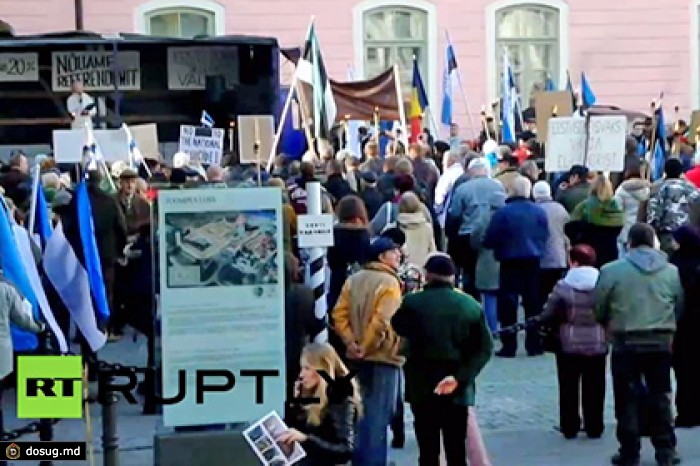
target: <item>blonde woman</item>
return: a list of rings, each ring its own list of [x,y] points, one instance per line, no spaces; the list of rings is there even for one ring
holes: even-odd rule
[[[403,194],[399,201],[399,210],[397,221],[399,228],[403,231],[406,236],[406,241],[404,246],[404,250],[407,256],[407,262],[418,265],[425,264],[429,255],[436,251],[436,247],[432,225],[427,219],[423,211],[423,205],[415,193],[409,191]]]
[[[352,458],[354,446],[355,424],[361,413],[361,404],[358,387],[355,381],[351,381],[349,393],[332,393],[329,399],[328,386],[322,374],[324,371],[333,381],[348,376],[349,371],[332,347],[326,343],[313,343],[306,346],[302,352],[300,376],[295,386],[295,396],[318,398],[321,402],[296,407],[296,411],[288,421],[291,428],[275,440],[284,444],[299,442],[308,455],[298,465],[305,466],[327,466],[347,464]]]
[[[618,202],[614,197],[613,187],[609,179],[604,174],[598,174],[594,181],[588,198],[576,206],[571,215],[571,222],[565,226],[565,232],[571,241],[572,246],[583,243],[591,245],[595,250],[597,257],[596,267],[598,268],[618,258],[618,248],[617,239],[624,225],[624,213]]]

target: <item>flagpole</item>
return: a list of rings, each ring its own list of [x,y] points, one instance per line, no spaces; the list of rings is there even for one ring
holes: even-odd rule
[[[401,121],[402,129],[402,136],[405,149],[408,148],[408,135],[407,126],[408,126],[406,117],[405,102],[404,102],[400,76],[399,66],[396,62],[394,65],[394,76],[397,99],[399,111],[399,116]]]
[[[464,90],[463,83],[459,66],[456,67],[456,73],[458,85],[467,114],[471,131],[474,134],[476,128],[474,123],[472,114],[469,103]],[[450,47],[452,46],[451,41],[448,30],[446,28],[445,33],[447,42]],[[454,53],[454,47],[453,50]]]
[[[281,138],[281,134],[285,124],[291,105],[298,81],[298,62],[293,73],[292,82],[289,87],[289,92],[283,108],[278,126],[271,148],[270,154],[268,160],[267,170],[269,173],[274,162],[274,158]],[[308,37],[315,20],[315,16],[312,16],[308,27],[306,37]],[[302,124],[306,130],[307,124],[304,118],[303,105],[299,105],[302,116]]]
[[[34,179],[32,185],[32,195],[30,203],[29,226],[29,230],[28,228],[30,238],[34,240],[34,230],[36,213],[38,189],[40,180],[40,166],[37,162],[34,169]]]

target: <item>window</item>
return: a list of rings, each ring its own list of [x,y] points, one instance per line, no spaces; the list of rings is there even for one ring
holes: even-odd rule
[[[497,79],[502,75],[503,53],[508,53],[516,84],[520,94],[523,106],[527,107],[530,98],[533,93],[543,89],[548,78],[553,79],[556,84],[560,73],[560,65],[559,61],[560,51],[559,39],[560,17],[558,9],[544,6],[527,5],[503,8],[496,11],[496,39],[495,58],[498,70]],[[496,89],[500,89],[497,83]]]
[[[402,84],[402,90],[409,96],[412,82],[413,59],[414,55],[418,63],[422,78],[427,91],[431,77],[428,72],[428,12],[419,9],[404,7],[383,7],[368,10],[363,13],[362,23],[363,31],[363,47],[364,75],[368,80],[378,75],[397,63],[401,72]]]
[[[225,34],[225,8],[215,0],[150,0],[137,6],[134,10],[135,31],[139,33],[165,37],[182,38],[192,38],[200,36],[219,36]]]
[[[215,29],[214,25],[215,19],[213,13],[205,10],[193,9],[162,9],[151,12],[147,16],[147,33],[151,35],[165,37],[185,38],[189,39],[201,36],[211,36],[215,35]]]

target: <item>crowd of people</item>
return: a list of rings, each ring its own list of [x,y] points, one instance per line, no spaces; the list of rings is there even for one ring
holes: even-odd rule
[[[521,304],[526,322],[525,350],[529,358],[551,351],[556,354],[561,434],[571,440],[583,431],[594,440],[602,436],[607,360],[611,365],[620,451],[611,459],[615,465],[638,465],[641,434],[651,436],[659,466],[679,463],[674,428],[700,426],[699,386],[691,364],[700,351],[692,331],[700,322],[700,193],[691,168],[675,157],[665,161],[665,177],[651,184],[635,138],[630,136],[624,172],[611,177],[577,165],[563,174],[546,174],[539,168],[536,146],[502,146],[483,138],[479,145],[462,142],[456,125],[448,142],[423,139],[407,146],[396,137],[381,155],[377,139],[367,138],[360,155],[321,144],[298,161],[279,155],[270,171],[239,164],[231,153],[222,164],[203,167],[184,154],[176,154],[170,167],[150,158],[137,170],[116,162],[107,173],[89,171],[88,186],[99,253],[112,313],[104,327],[113,341],[121,338],[127,324],[153,337],[153,271],[151,267],[151,207],[159,188],[197,187],[210,188],[267,186],[279,188],[283,200],[288,397],[319,396],[321,405],[288,407],[286,418],[292,429],[279,441],[300,442],[308,454],[306,464],[387,465],[389,447],[404,447],[404,401],[413,412],[421,466],[439,465],[441,454],[449,466],[466,466],[469,408],[474,405],[478,376],[491,357],[514,358],[518,352],[516,325]],[[322,182],[322,211],[335,214],[334,246],[327,250],[327,296],[329,343],[309,343],[322,324],[314,317],[315,293],[302,282],[305,253],[296,246],[296,217],[307,213],[307,183]],[[75,223],[71,174],[45,155],[35,161],[54,221]],[[18,224],[26,224],[32,176],[27,157],[18,153],[3,170],[0,186]],[[351,390],[342,396],[328,396],[324,372],[332,377],[345,375],[358,371]],[[70,318],[54,295],[52,306],[67,336],[70,331]],[[42,324],[18,321],[12,306],[4,314],[20,325],[39,331]],[[670,395],[672,370],[676,380],[675,419]],[[83,352],[94,365],[97,356],[83,343]],[[5,301],[19,297],[2,288]],[[494,354],[493,341],[501,341]]]

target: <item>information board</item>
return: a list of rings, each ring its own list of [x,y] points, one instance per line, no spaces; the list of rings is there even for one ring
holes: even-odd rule
[[[38,53],[0,53],[0,82],[30,82],[39,80],[39,66]]]
[[[238,49],[234,47],[168,47],[168,72],[168,90],[204,90],[206,86],[206,76],[224,76],[227,90],[233,88],[239,81],[239,62]]]
[[[224,130],[219,128],[211,128],[182,125],[180,128],[179,151],[186,153],[203,164],[220,164],[223,153],[223,148]]]
[[[141,78],[140,55],[138,51],[121,51],[116,54],[110,51],[61,51],[52,53],[52,91],[70,91],[73,81],[81,81],[86,91],[106,91],[115,89],[115,75],[120,90],[141,90]]]
[[[164,397],[172,397],[179,393],[179,371],[186,371],[186,396],[180,403],[164,406],[163,423],[168,427],[251,422],[272,411],[283,412],[286,395],[284,283],[282,201],[278,188],[162,190],[158,195],[159,250],[162,328],[162,372]],[[235,386],[227,391],[215,393],[206,392],[202,403],[196,403],[195,376],[198,370],[229,371],[235,375]],[[251,371],[269,371],[261,382],[240,372]],[[262,401],[256,395],[256,386],[262,382]],[[226,379],[206,379],[210,384],[223,384]]]

